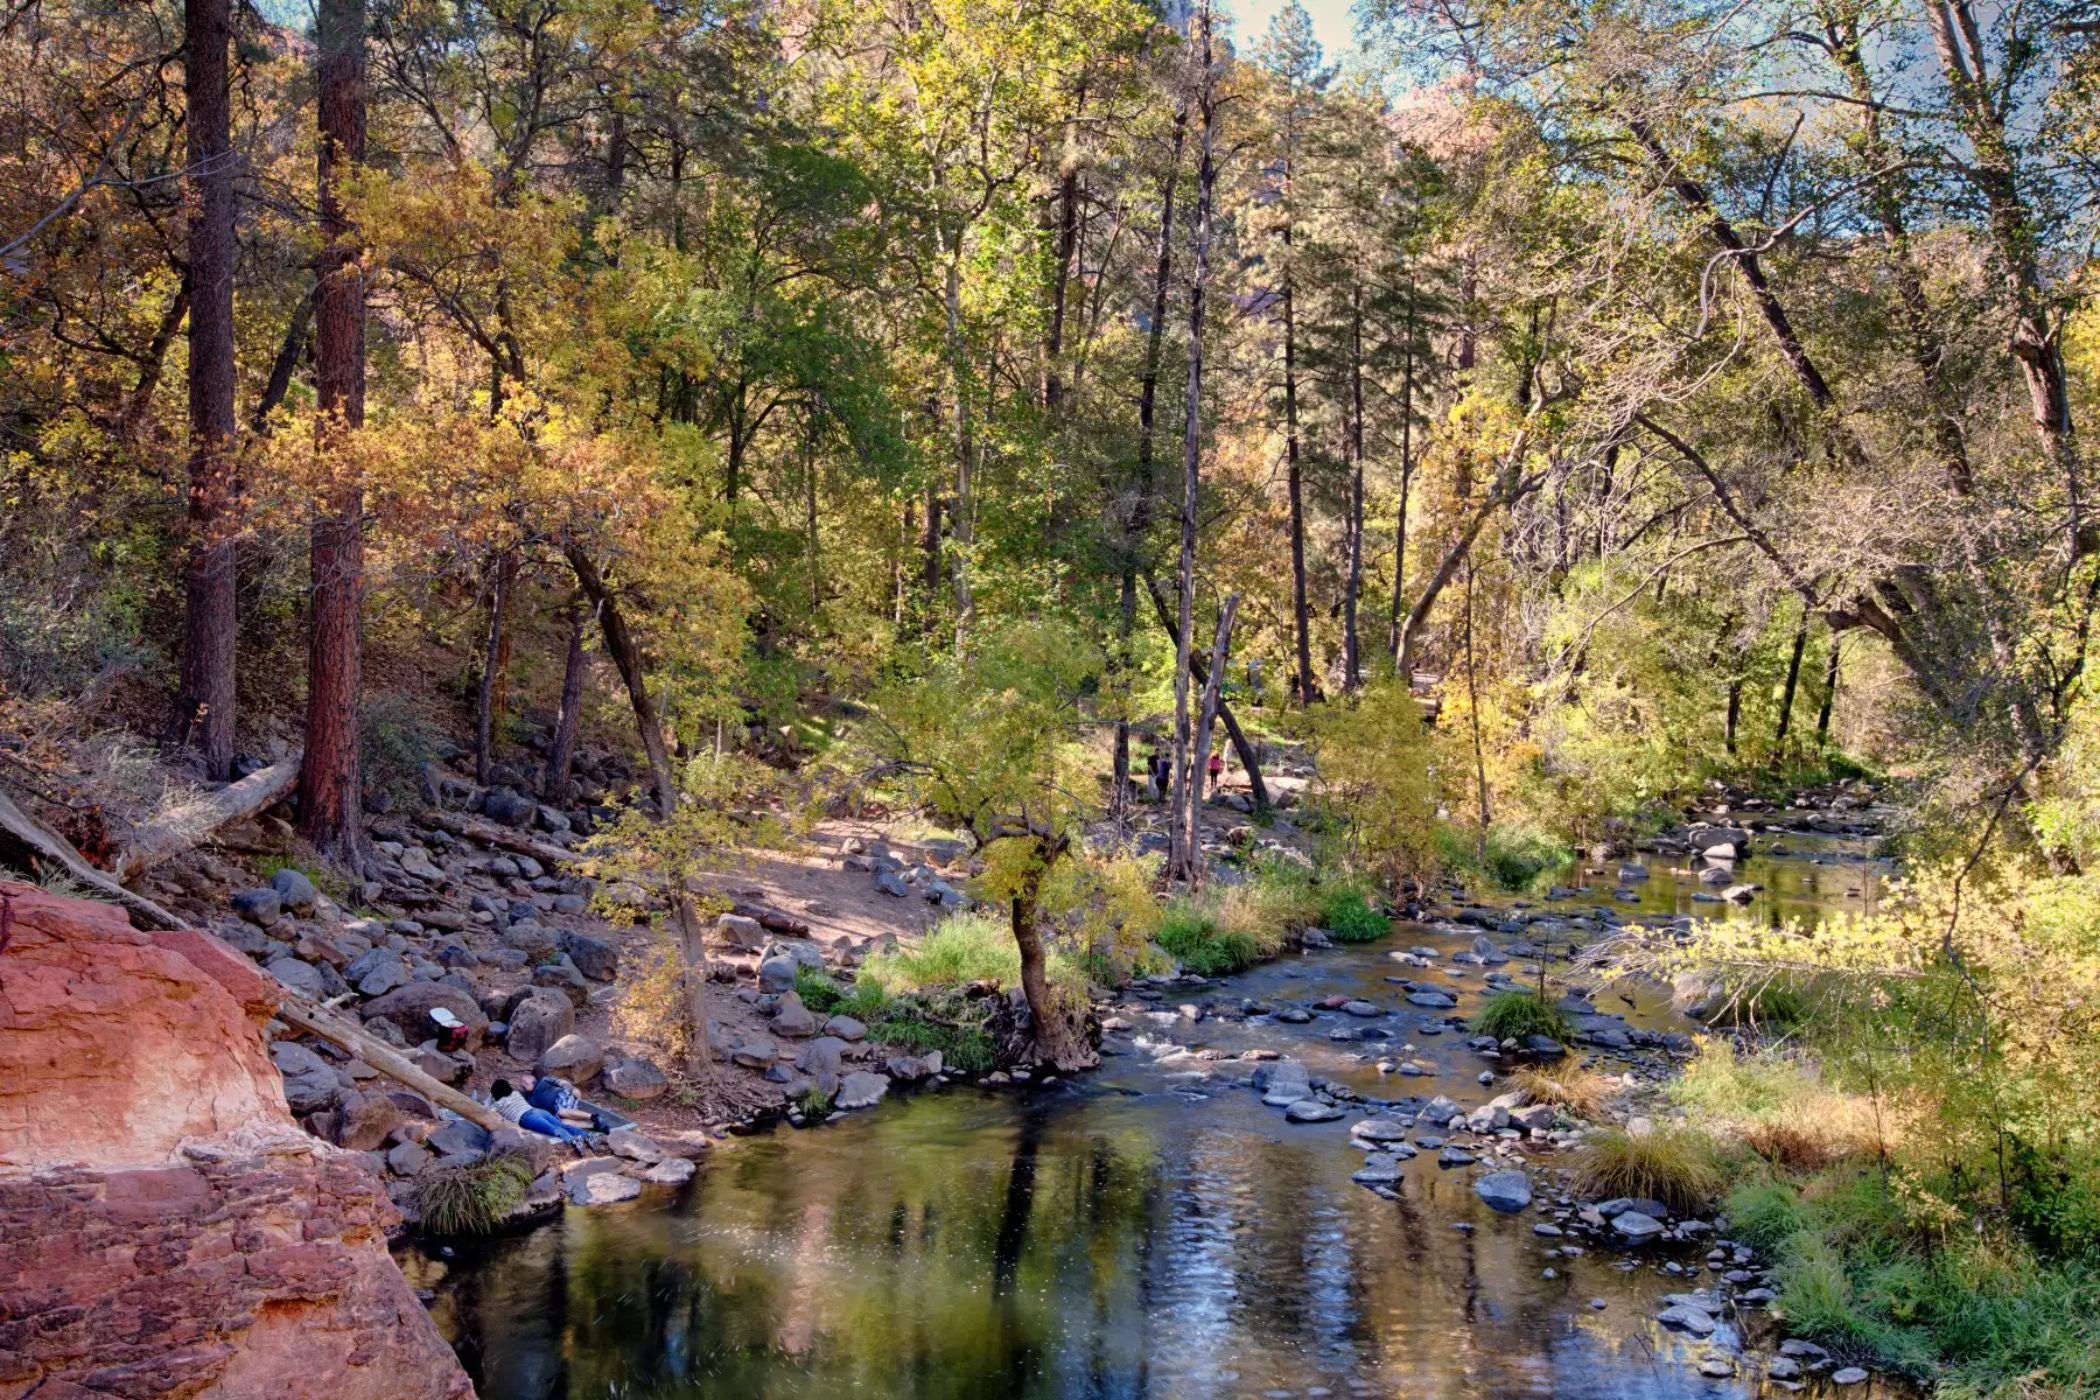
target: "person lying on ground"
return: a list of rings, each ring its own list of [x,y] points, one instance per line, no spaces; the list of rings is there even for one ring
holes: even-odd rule
[[[553,1075],[542,1075],[527,1082],[525,1090],[528,1103],[567,1122],[585,1124],[602,1131],[606,1125],[600,1116],[587,1105],[567,1081]]]
[[[536,1107],[505,1079],[498,1079],[491,1085],[491,1105],[500,1116],[523,1129],[566,1142],[575,1143],[587,1140],[591,1135],[588,1131],[565,1123],[554,1114]]]

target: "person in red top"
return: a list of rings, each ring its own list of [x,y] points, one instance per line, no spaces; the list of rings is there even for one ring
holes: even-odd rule
[[[1220,752],[1213,751],[1208,758],[1209,792],[1214,798],[1220,790],[1224,768],[1224,761]]]

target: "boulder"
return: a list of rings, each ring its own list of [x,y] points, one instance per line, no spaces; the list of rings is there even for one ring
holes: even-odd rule
[[[1482,1176],[1475,1184],[1476,1193],[1485,1204],[1500,1212],[1513,1213],[1521,1211],[1530,1205],[1532,1200],[1532,1189],[1527,1174],[1520,1170],[1505,1170]]]
[[[489,790],[483,799],[482,812],[493,821],[505,826],[520,828],[531,825],[536,817],[538,805],[529,798],[510,788],[498,786]]]
[[[835,1037],[825,1035],[812,1040],[795,1062],[797,1070],[807,1075],[820,1076],[827,1073],[834,1076],[840,1072],[842,1056],[846,1047],[843,1041]]]
[[[562,931],[557,940],[557,946],[575,965],[587,979],[608,983],[616,978],[618,967],[618,950],[610,941],[576,931]]]
[[[767,1036],[760,1035],[739,1041],[731,1050],[731,1058],[737,1064],[752,1068],[768,1068],[780,1057],[777,1043]]]
[[[920,1055],[893,1055],[884,1060],[884,1069],[891,1079],[903,1083],[917,1083],[940,1074],[944,1066],[944,1058],[942,1052],[936,1049],[927,1051]]]
[[[411,1179],[419,1175],[429,1164],[431,1159],[429,1151],[422,1145],[413,1141],[402,1141],[387,1151],[386,1157],[389,1169],[394,1175]]]
[[[554,1075],[580,1086],[588,1084],[599,1075],[604,1063],[605,1051],[599,1041],[584,1035],[572,1033],[563,1036],[540,1055],[534,1067],[537,1075]]]
[[[440,982],[419,982],[402,986],[365,1005],[361,1010],[365,1021],[382,1020],[392,1023],[403,1035],[409,1044],[417,1044],[434,1036],[439,1028],[429,1015],[434,1008],[442,1007],[459,1019],[466,1028],[466,1045],[471,1048],[478,1045],[489,1021],[473,997],[456,987]]]
[[[0,1393],[58,1396],[180,1395],[328,1400],[464,1400],[473,1393],[465,1374],[385,1249],[401,1217],[364,1159],[320,1146],[293,1123],[263,1029],[283,993],[246,958],[201,930],[135,931],[116,905],[59,897],[32,885],[0,881],[13,928],[0,970],[0,1131],[7,1160],[0,1193]],[[314,1068],[304,1057],[284,1052],[294,1074]]]
[[[649,1060],[637,1058],[626,1058],[609,1063],[602,1072],[603,1085],[611,1093],[629,1100],[650,1101],[660,1097],[668,1090],[668,1080],[662,1071]]]
[[[1311,1123],[1330,1121],[1344,1116],[1343,1110],[1336,1106],[1317,1099],[1308,1097],[1292,1103],[1286,1108],[1285,1115],[1290,1122]]]
[[[599,1171],[568,1179],[567,1188],[570,1202],[581,1207],[603,1206],[633,1200],[641,1194],[642,1182],[615,1171]]]
[[[822,1034],[850,1043],[858,1042],[864,1039],[868,1033],[866,1025],[854,1017],[841,1014],[830,1017],[822,1026]]]
[[[287,954],[274,958],[265,969],[284,986],[293,992],[314,1001],[324,1001],[328,994],[328,983],[319,968],[313,964]]]
[[[1649,1240],[1663,1233],[1667,1229],[1661,1221],[1642,1212],[1629,1210],[1614,1215],[1610,1220],[1614,1231],[1623,1238],[1636,1243]]]
[[[352,1151],[370,1151],[381,1147],[405,1119],[401,1111],[382,1091],[375,1088],[371,1091],[347,1090],[342,1093],[339,1105],[332,1115],[333,1139],[337,1145]]]
[[[312,915],[320,894],[311,880],[302,872],[288,867],[278,870],[272,878],[272,888],[280,895],[284,908],[301,915]]]
[[[796,993],[789,991],[781,996],[773,1017],[773,1029],[776,1034],[791,1038],[806,1038],[816,1034],[818,1027],[816,1016],[805,1007]]]
[[[370,998],[380,997],[413,979],[411,972],[401,955],[389,946],[381,945],[371,949],[352,960],[343,971],[344,979],[363,996]]]
[[[791,957],[781,954],[776,954],[760,962],[758,973],[760,990],[765,993],[773,994],[793,992],[796,976],[796,961]]]
[[[1310,1096],[1310,1082],[1305,1066],[1298,1061],[1285,1059],[1257,1067],[1252,1077],[1253,1087],[1264,1092],[1264,1103],[1273,1107],[1286,1107]]]
[[[283,905],[282,896],[273,888],[257,888],[238,892],[231,896],[230,902],[236,913],[249,922],[265,927],[276,921],[282,915]]]
[[[866,1071],[854,1071],[845,1075],[834,1101],[834,1106],[841,1111],[871,1107],[885,1097],[890,1080],[883,1075]]]
[[[764,947],[768,939],[767,933],[755,918],[733,913],[724,913],[716,919],[716,928],[730,948],[745,951],[757,951]]]
[[[590,985],[571,960],[564,955],[551,962],[541,964],[532,970],[533,985],[557,990],[567,996],[574,1007],[581,1009],[589,1004]]]
[[[435,1154],[448,1157],[477,1156],[488,1149],[491,1139],[488,1131],[463,1119],[449,1118],[428,1133],[425,1139],[426,1146]]]
[[[566,996],[550,988],[532,987],[507,1015],[508,1032],[504,1044],[513,1059],[534,1064],[553,1046],[574,1031],[574,1008]]]
[[[663,1159],[664,1151],[657,1143],[635,1128],[623,1127],[612,1131],[607,1137],[606,1148],[619,1157],[645,1164],[652,1164]]]

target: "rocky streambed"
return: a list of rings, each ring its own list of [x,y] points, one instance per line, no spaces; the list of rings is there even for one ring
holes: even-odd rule
[[[688,1187],[610,1211],[568,1212],[549,1227],[408,1262],[484,1396],[919,1395],[1333,1395],[1745,1397],[1795,1389],[1898,1393],[1773,1330],[1767,1264],[1730,1237],[1725,1216],[1675,1216],[1658,1202],[1578,1200],[1561,1176],[1583,1125],[1509,1092],[1509,1071],[1560,1049],[1634,1085],[1660,1081],[1692,1047],[1667,989],[1564,1001],[1576,1031],[1570,1046],[1495,1044],[1465,1030],[1486,993],[1565,974],[1570,952],[1632,919],[1805,917],[1870,902],[1884,867],[1872,856],[1872,814],[1815,809],[1722,813],[1753,838],[1724,859],[1680,840],[1569,871],[1556,899],[1456,902],[1374,944],[1308,949],[1228,980],[1140,982],[1106,1007],[1103,1069],[1073,1081],[907,1095],[805,1132],[776,1131],[722,1145]],[[1724,864],[1749,896],[1716,900],[1702,871]]]

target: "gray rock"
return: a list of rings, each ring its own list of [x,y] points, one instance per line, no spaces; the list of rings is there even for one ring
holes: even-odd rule
[[[1288,1059],[1256,1067],[1253,1077],[1254,1087],[1264,1091],[1264,1103],[1273,1107],[1286,1107],[1310,1096],[1309,1076],[1304,1065],[1297,1061]]]
[[[806,1038],[817,1033],[818,1023],[815,1015],[805,1007],[797,994],[791,991],[782,995],[774,1014],[773,1029],[775,1034],[796,1039]]]
[[[1379,1152],[1368,1155],[1362,1168],[1352,1174],[1352,1180],[1360,1184],[1373,1185],[1397,1183],[1403,1176],[1402,1158],[1392,1153]]]
[[[1447,993],[1434,990],[1424,990],[1410,993],[1407,998],[1408,1002],[1414,1006],[1432,1009],[1451,1009],[1457,1006],[1456,998]]]
[[[1362,1000],[1351,1000],[1344,1003],[1340,1009],[1345,1014],[1361,1018],[1373,1018],[1385,1014],[1381,1008],[1370,1002]]]
[[[590,992],[589,984],[575,965],[564,955],[549,963],[543,963],[533,969],[532,982],[538,986],[552,988],[561,992],[579,1009],[588,1005]]]
[[[1869,1379],[1869,1372],[1860,1367],[1853,1366],[1839,1369],[1831,1373],[1829,1378],[1832,1384],[1843,1386],[1856,1385]]]
[[[739,1042],[732,1051],[731,1057],[735,1063],[753,1068],[767,1068],[774,1064],[779,1055],[777,1043],[767,1036],[760,1035]]]
[[[845,1075],[834,1102],[835,1107],[843,1111],[870,1107],[879,1102],[886,1094],[890,1081],[883,1075],[866,1071],[855,1071]]]
[[[328,982],[320,970],[312,964],[290,955],[280,955],[269,963],[265,970],[293,992],[316,1001],[325,1000],[328,994]]]
[[[573,1033],[563,1036],[538,1057],[534,1073],[557,1075],[581,1087],[597,1077],[603,1066],[605,1052],[601,1043],[588,1036]]]
[[[874,889],[886,895],[897,898],[910,898],[912,889],[893,871],[881,870],[876,872],[873,878]]]
[[[1498,1171],[1482,1177],[1475,1184],[1476,1193],[1482,1201],[1497,1211],[1512,1213],[1521,1211],[1530,1205],[1532,1200],[1532,1190],[1527,1174],[1520,1170]]]
[[[1635,1242],[1649,1240],[1663,1233],[1666,1228],[1662,1222],[1641,1212],[1628,1210],[1621,1212],[1611,1218],[1612,1227],[1620,1236]]]
[[[557,1043],[573,1033],[575,1020],[574,1007],[566,996],[551,988],[533,987],[512,1010],[508,1018],[508,1031],[505,1041],[506,1050],[515,1059],[528,1063],[536,1062]]]
[[[491,819],[503,825],[518,828],[530,825],[535,820],[537,805],[531,799],[507,787],[494,787],[483,798],[482,812]]]
[[[276,945],[259,929],[244,920],[225,920],[218,923],[214,931],[221,940],[237,951],[257,961],[267,960],[276,950]]]
[[[668,1089],[668,1079],[657,1066],[643,1058],[627,1058],[610,1064],[601,1072],[604,1085],[610,1093],[629,1100],[648,1101],[661,1097]]]
[[[659,1145],[636,1128],[624,1127],[613,1130],[607,1137],[606,1148],[616,1155],[629,1160],[652,1164],[662,1160],[665,1154]]]
[[[864,1039],[869,1029],[859,1020],[850,1016],[839,1014],[834,1015],[823,1023],[822,1034],[850,1043],[858,1042]]]
[[[380,997],[411,980],[410,970],[399,953],[382,944],[359,955],[344,969],[343,976],[361,995],[370,998]]]
[[[430,1152],[419,1143],[408,1141],[399,1143],[389,1150],[386,1155],[388,1167],[395,1175],[405,1178],[413,1178],[418,1175],[430,1164]]]
[[[478,1156],[487,1149],[490,1141],[489,1132],[473,1123],[457,1118],[446,1120],[428,1134],[424,1142],[430,1151],[442,1157],[465,1156]]]
[[[312,914],[319,897],[319,892],[307,876],[296,869],[282,868],[272,877],[272,887],[279,895],[285,908],[302,915]]]
[[[1683,1331],[1695,1336],[1704,1337],[1712,1335],[1717,1325],[1713,1317],[1701,1308],[1687,1304],[1675,1304],[1662,1310],[1657,1316],[1657,1320],[1664,1326]]]
[[[490,1021],[473,995],[447,983],[418,981],[406,984],[365,1005],[361,1012],[366,1021],[383,1020],[391,1023],[402,1033],[409,1044],[418,1044],[435,1036],[437,1027],[430,1017],[430,1011],[441,1006],[458,1018],[468,1029],[467,1043],[470,1047],[478,1044]]]
[[[405,874],[434,886],[441,887],[449,883],[446,873],[432,862],[428,852],[420,847],[412,847],[405,851],[398,863]]]
[[[502,933],[504,944],[522,954],[530,961],[537,961],[557,951],[556,932],[535,920],[528,919],[511,924]]]
[[[731,948],[746,951],[756,951],[764,947],[767,940],[766,932],[756,919],[748,916],[725,912],[716,919],[716,927]]]
[[[557,945],[561,952],[567,955],[585,977],[595,981],[608,982],[616,978],[618,966],[618,950],[610,941],[577,931],[563,931],[558,936]]]
[[[1409,1128],[1397,1120],[1385,1118],[1366,1118],[1351,1126],[1350,1132],[1353,1137],[1376,1143],[1389,1143],[1404,1140]]]
[[[230,899],[231,906],[242,918],[258,925],[266,927],[280,917],[283,907],[282,896],[272,887],[236,892]]]
[[[567,1183],[570,1202],[583,1208],[621,1203],[635,1199],[641,1194],[642,1183],[634,1178],[612,1171],[599,1171],[570,1178]]]
[[[1343,1117],[1343,1109],[1314,1098],[1304,1098],[1292,1103],[1286,1108],[1285,1115],[1289,1121],[1304,1123],[1326,1122]]]
[[[696,1173],[695,1164],[689,1159],[678,1157],[666,1157],[648,1168],[642,1175],[642,1180],[649,1184],[665,1186],[680,1186],[690,1181]]]
[[[812,1040],[795,1062],[797,1070],[813,1076],[829,1075],[836,1076],[840,1071],[845,1042],[837,1037],[826,1035]]]
[[[761,961],[758,971],[760,991],[767,993],[789,993],[794,989],[797,961],[789,956],[776,954]]]
[[[921,1055],[914,1056],[898,1055],[889,1057],[884,1063],[885,1072],[895,1081],[907,1083],[917,1083],[940,1073],[943,1067],[943,1055],[939,1050],[930,1050]]]

